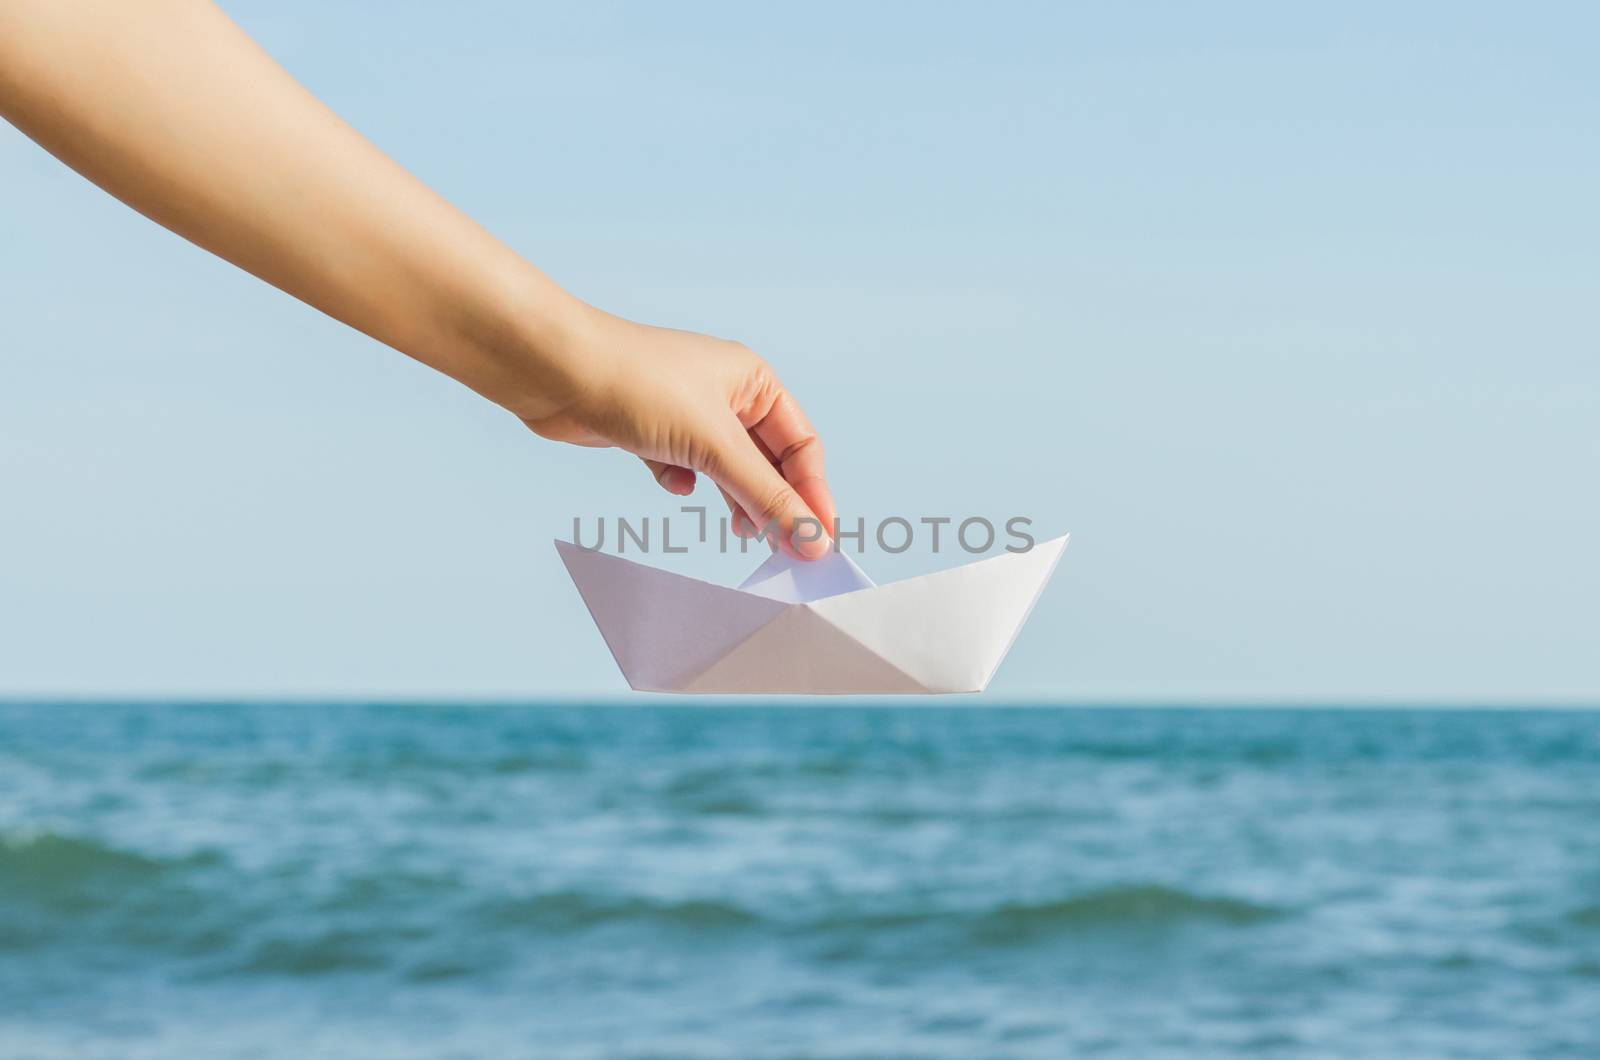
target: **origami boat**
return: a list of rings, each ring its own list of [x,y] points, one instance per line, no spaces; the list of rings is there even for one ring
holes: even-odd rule
[[[1019,553],[1010,552],[935,573],[877,586],[841,551],[807,563],[776,553],[737,588],[728,588],[557,540],[557,549],[624,677],[634,690],[702,694],[920,694],[982,691],[987,686],[1052,574],[1069,539],[1064,535]]]

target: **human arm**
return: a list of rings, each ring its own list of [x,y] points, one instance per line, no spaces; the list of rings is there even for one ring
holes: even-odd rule
[[[616,445],[642,457],[665,488],[682,495],[693,488],[695,471],[713,478],[748,527],[777,523],[786,542],[800,519],[814,518],[830,528],[835,517],[816,433],[769,366],[741,344],[622,320],[579,301],[396,164],[315,99],[208,0],[0,0],[0,114],[67,164],[147,217],[334,317],[444,373],[504,407],[545,437],[586,445]],[[823,541],[797,550],[819,555]]]

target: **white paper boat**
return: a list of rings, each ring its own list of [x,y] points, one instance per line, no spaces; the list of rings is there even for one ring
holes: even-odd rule
[[[735,590],[557,540],[558,551],[629,685],[635,690],[705,694],[919,694],[981,691],[987,686],[1049,579],[1068,541],[1066,536],[1037,544],[1025,553],[1007,553],[927,575],[876,587],[841,551],[807,564],[776,553]]]

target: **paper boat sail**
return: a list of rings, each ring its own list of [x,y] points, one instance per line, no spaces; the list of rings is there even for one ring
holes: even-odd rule
[[[877,587],[842,551],[808,563],[776,553],[736,589],[720,586],[557,540],[557,549],[629,685],[635,690],[703,694],[920,694],[982,691],[987,686],[1049,579],[1068,541],[1065,535],[1019,553],[1007,553],[935,573]]]

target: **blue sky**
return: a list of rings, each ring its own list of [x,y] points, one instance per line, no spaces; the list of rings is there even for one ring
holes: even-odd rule
[[[1074,533],[1064,565],[992,688],[991,698],[1580,700],[1600,698],[1600,316],[1600,141],[1595,9],[1587,5],[1347,4],[1321,11],[1275,4],[937,6],[910,17],[893,5],[385,5],[248,2],[224,6],[288,68],[378,144],[583,298],[629,316],[743,339],[776,363],[825,436],[840,506],[858,515],[1030,515],[1042,533]],[[490,696],[620,693],[623,686],[551,547],[577,514],[673,511],[635,460],[551,446],[464,390],[209,257],[106,198],[5,125],[0,135],[0,693]],[[860,560],[879,581],[952,563],[917,550]],[[675,569],[735,583],[756,560],[695,553]]]

